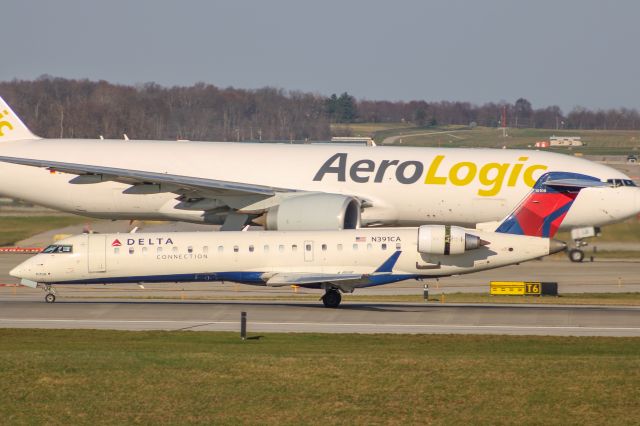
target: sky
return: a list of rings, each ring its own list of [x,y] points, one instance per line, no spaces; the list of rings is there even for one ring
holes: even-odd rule
[[[19,0],[0,4],[1,33],[0,80],[33,79],[44,74],[58,77],[99,79],[126,84],[153,82],[167,86],[206,82],[220,87],[257,88],[268,86],[328,95],[346,91],[359,99],[382,100],[467,101],[478,104],[527,98],[536,108],[557,104],[566,112],[577,106],[598,109],[627,107],[640,109],[640,1],[547,0],[337,1],[273,0],[267,1],[61,0]]]

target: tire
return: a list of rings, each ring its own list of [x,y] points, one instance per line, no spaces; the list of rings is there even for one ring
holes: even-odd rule
[[[325,307],[330,308],[338,308],[341,302],[341,295],[339,291],[335,290],[328,290],[322,298],[323,303]]]
[[[568,251],[568,256],[571,261],[571,262],[575,262],[578,263],[583,261],[584,257],[585,256],[583,251],[578,249],[572,249]]]
[[[45,297],[45,301],[48,303],[54,303],[56,298],[55,299],[55,295],[51,293],[47,293]]]

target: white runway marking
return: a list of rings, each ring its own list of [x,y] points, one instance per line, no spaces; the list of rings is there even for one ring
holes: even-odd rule
[[[250,330],[254,332],[327,332],[333,333],[350,332],[371,334],[380,333],[447,333],[510,334],[563,335],[597,335],[640,336],[640,327],[555,326],[492,325],[454,324],[390,324],[346,322],[340,323],[294,322],[250,321],[248,325]],[[33,326],[37,328],[55,328],[71,325],[75,328],[88,328],[140,330],[197,329],[204,331],[227,331],[239,329],[239,321],[151,320],[102,320],[80,319],[22,319],[0,318],[0,327]]]

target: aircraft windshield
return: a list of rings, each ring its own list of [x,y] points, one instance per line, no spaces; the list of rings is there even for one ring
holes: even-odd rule
[[[42,252],[43,253],[72,253],[72,245],[49,245],[49,246],[45,248]]]
[[[630,186],[635,187],[636,185],[632,180],[624,179],[608,179],[607,181],[611,186],[615,187],[626,186]]]

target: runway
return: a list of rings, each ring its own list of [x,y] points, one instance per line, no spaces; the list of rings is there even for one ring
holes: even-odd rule
[[[12,287],[17,281],[7,275],[9,269],[28,256],[20,255],[2,255],[0,259],[0,281],[12,286],[0,288],[0,328],[55,328],[148,330],[239,331],[240,312],[248,312],[249,332],[253,334],[272,332],[367,333],[439,333],[585,336],[640,336],[640,307],[482,304],[424,303],[389,303],[344,301],[339,309],[325,309],[319,301],[303,300],[246,301],[246,297],[267,296],[287,298],[294,291],[290,288],[271,289],[228,283],[173,283],[146,285],[143,289],[133,285],[58,286],[58,300],[53,304],[44,304],[42,291],[24,287]],[[560,293],[603,292],[640,292],[640,264],[636,261],[600,261],[576,264],[563,260],[546,259],[494,270],[429,282],[431,294],[464,292],[487,293],[489,280],[558,281]],[[408,281],[402,283],[357,290],[356,294],[376,296],[422,294],[423,282]],[[298,289],[299,294],[321,295],[318,291]],[[216,300],[192,300],[205,296]]]
[[[315,302],[299,302],[169,301],[75,300],[44,304],[38,296],[28,300],[8,300],[4,296],[0,301],[0,328],[42,328],[144,330],[239,331],[240,312],[248,312],[248,331],[253,335],[268,332],[374,333],[506,334],[517,335],[596,336],[640,336],[640,307],[553,306],[474,304],[366,303],[346,302],[338,309],[328,309]]]

